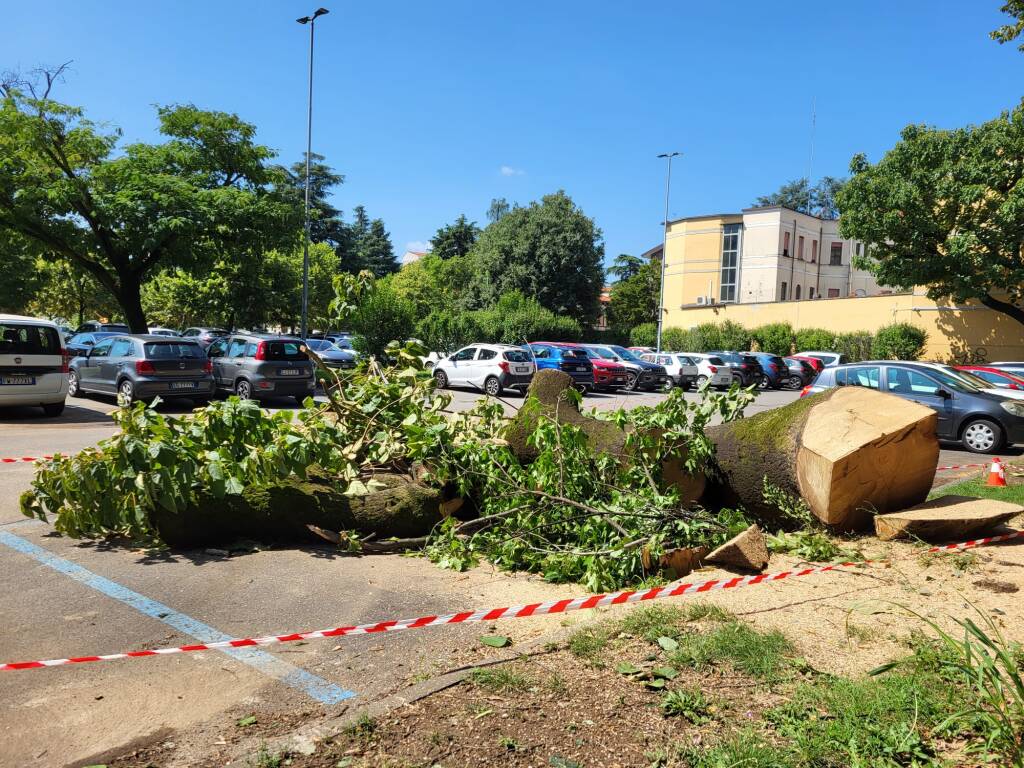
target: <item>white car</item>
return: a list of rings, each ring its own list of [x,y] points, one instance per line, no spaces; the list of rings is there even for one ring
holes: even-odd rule
[[[658,364],[664,367],[673,385],[686,389],[696,385],[697,378],[699,373],[697,365],[688,355],[674,352],[664,352],[660,353],[647,353],[640,355],[643,360]]]
[[[848,363],[847,357],[840,353],[824,351],[802,351],[797,353],[797,356],[803,356],[816,358],[822,362],[826,368]]]
[[[68,389],[68,370],[69,358],[58,326],[50,321],[15,315],[0,314],[0,406],[41,406],[46,416],[58,416],[63,412]]]
[[[536,365],[531,359],[529,352],[518,346],[480,343],[465,347],[448,357],[440,359],[433,367],[433,374],[439,388],[453,386],[470,386],[494,396],[499,396],[505,388],[526,390],[536,370]]]
[[[718,389],[728,389],[732,384],[733,379],[731,370],[718,356],[702,353],[686,353],[687,357],[694,362],[698,370],[696,381],[698,387],[703,386],[705,382],[709,382],[709,386]]]
[[[148,330],[149,334],[170,337],[180,337],[181,335],[179,331],[172,329],[161,327],[149,327]]]

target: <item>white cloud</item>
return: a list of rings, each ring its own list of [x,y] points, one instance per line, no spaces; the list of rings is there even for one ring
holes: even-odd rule
[[[431,245],[429,242],[417,241],[412,241],[407,243],[406,248],[407,251],[424,252],[431,250]]]
[[[501,176],[511,177],[512,176],[520,176],[525,175],[525,171],[521,169],[515,168],[511,166],[506,165],[502,165],[500,169]]]

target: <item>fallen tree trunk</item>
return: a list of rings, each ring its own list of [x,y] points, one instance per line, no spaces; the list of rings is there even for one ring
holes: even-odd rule
[[[176,547],[195,547],[226,543],[240,539],[250,539],[280,543],[314,542],[319,539],[307,526],[311,525],[332,531],[355,530],[363,534],[375,534],[377,538],[423,536],[442,518],[443,491],[413,481],[407,474],[385,473],[374,475],[373,479],[385,484],[384,489],[359,496],[348,496],[343,493],[345,483],[321,473],[311,472],[307,479],[291,478],[267,486],[246,488],[241,495],[229,495],[219,499],[205,494],[197,503],[175,513],[159,507],[151,513],[151,519],[164,543]]]
[[[608,421],[603,421],[581,413],[576,403],[567,399],[565,393],[574,387],[573,379],[565,372],[545,368],[535,374],[527,391],[527,401],[511,422],[506,436],[509,446],[520,462],[528,463],[537,458],[537,450],[529,441],[541,416],[579,428],[587,437],[589,445],[595,453],[602,453],[615,457],[619,462],[628,463],[634,461],[626,444],[629,432]],[[686,456],[685,446],[681,446],[675,455],[665,458],[661,465],[663,485],[677,488],[682,504],[689,504],[699,499],[705,491],[706,479],[703,474],[693,474],[686,470],[684,463]]]
[[[900,510],[925,501],[933,481],[939,450],[935,429],[937,416],[932,409],[904,399],[862,387],[837,388],[752,417],[709,428],[706,433],[716,445],[717,472],[708,500],[723,505],[741,505],[766,525],[785,525],[776,505],[764,501],[764,480],[791,495],[803,498],[819,520],[842,531],[868,528],[874,514]]]

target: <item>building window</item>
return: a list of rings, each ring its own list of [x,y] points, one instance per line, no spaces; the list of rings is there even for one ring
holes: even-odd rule
[[[790,234],[787,230],[785,233],[784,231],[783,246],[783,256],[790,256]]]
[[[798,241],[797,258],[803,261],[804,257],[804,236],[799,236]]]
[[[856,245],[855,252],[858,257],[861,255],[862,251],[862,244],[858,242]]]
[[[814,264],[817,260],[818,250],[818,240],[812,240],[811,257],[810,261]]]
[[[794,293],[794,300],[801,300],[802,289],[802,285],[796,285]]]
[[[788,287],[786,282],[781,282],[780,301],[787,301],[787,287]]]
[[[832,242],[830,248],[830,266],[840,266],[842,263],[842,254],[843,246],[842,242]]]
[[[840,289],[836,288],[829,288],[827,291],[828,298],[838,298],[840,295]]]
[[[736,302],[741,224],[725,224],[723,230],[721,279],[720,286],[720,302]]]
[[[808,294],[808,299],[814,299],[815,297],[815,290],[813,286],[809,287]]]

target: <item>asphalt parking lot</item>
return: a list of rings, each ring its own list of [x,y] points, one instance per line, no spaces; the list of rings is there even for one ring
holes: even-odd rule
[[[531,579],[477,571],[465,575],[442,571],[420,558],[338,556],[328,546],[258,551],[230,557],[220,551],[162,554],[67,539],[54,534],[48,525],[21,517],[17,501],[34,474],[31,463],[0,464],[0,613],[4,619],[0,642],[0,661],[47,659],[178,645],[190,642],[297,631],[543,599],[573,591]],[[456,661],[458,647],[472,646],[481,629],[464,626],[445,630],[358,637],[256,649],[239,649],[0,674],[0,765],[44,766],[73,764],[129,742],[210,719],[244,717],[248,712],[303,713],[373,700]],[[0,458],[74,452],[115,433],[112,399],[90,397],[70,399],[62,417],[45,419],[36,408],[0,411]],[[656,403],[662,394],[588,395],[584,404],[606,409]],[[796,391],[770,391],[759,394],[749,414],[794,401]],[[947,445],[939,464],[973,463],[984,459]],[[453,392],[453,408],[469,408],[479,394],[464,390]],[[167,413],[188,413],[190,402],[161,404]],[[522,401],[518,394],[504,397],[510,411]],[[283,400],[267,407],[294,408]]]

